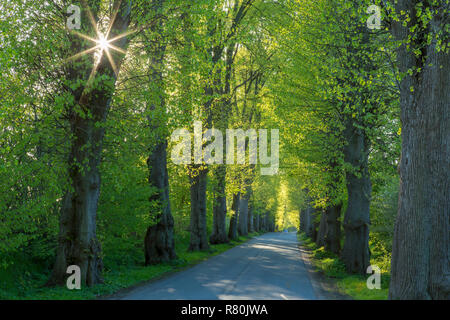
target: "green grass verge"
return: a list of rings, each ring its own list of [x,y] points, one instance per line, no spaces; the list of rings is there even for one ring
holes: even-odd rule
[[[298,239],[303,247],[312,253],[312,263],[315,268],[329,278],[335,280],[337,287],[340,292],[349,296],[357,300],[386,300],[388,296],[388,292],[390,276],[388,271],[381,269],[381,289],[375,289],[371,290],[367,288],[367,279],[369,275],[365,276],[348,274],[345,269],[345,266],[338,256],[330,252],[325,251],[323,247],[319,247],[309,238],[304,234],[299,234]],[[381,260],[381,256],[372,250],[375,248],[371,248],[373,257],[375,257],[371,262],[372,265],[382,265],[385,259]]]
[[[95,299],[101,296],[113,294],[122,289],[126,288],[154,279],[158,278],[172,272],[179,271],[199,263],[213,256],[217,255],[245,242],[260,234],[254,233],[246,237],[241,237],[236,241],[232,241],[227,244],[211,245],[211,250],[202,252],[187,252],[189,242],[185,239],[177,240],[176,245],[178,260],[168,263],[145,267],[137,265],[129,266],[124,265],[104,272],[104,284],[97,285],[92,287],[84,287],[80,290],[69,290],[64,287],[47,288],[42,286],[47,280],[48,274],[32,272],[24,275],[16,279],[11,279],[11,274],[0,273],[0,299],[41,300],[80,300]],[[8,278],[9,286],[4,280],[1,284],[1,279]]]

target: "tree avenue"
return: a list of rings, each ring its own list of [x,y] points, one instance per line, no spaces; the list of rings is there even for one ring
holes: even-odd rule
[[[358,299],[450,299],[450,206],[449,185],[450,149],[450,78],[448,1],[382,0],[150,0],[114,0],[28,1],[12,0],[0,4],[0,299],[53,297],[86,298],[123,288],[197,262],[265,232],[299,231],[297,237],[303,249],[310,251],[314,266],[335,279],[346,294]]]

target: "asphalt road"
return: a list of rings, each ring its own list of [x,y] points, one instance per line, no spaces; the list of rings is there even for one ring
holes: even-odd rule
[[[122,299],[147,300],[174,300],[178,299],[195,300],[244,300],[248,299],[261,300],[292,300],[317,299],[306,268],[299,251],[295,233],[269,233],[252,239],[248,242],[216,256],[189,269],[152,283],[138,287],[119,298]]]

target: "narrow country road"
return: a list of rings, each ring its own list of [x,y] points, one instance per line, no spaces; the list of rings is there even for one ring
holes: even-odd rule
[[[299,251],[295,233],[270,233],[255,238],[246,243],[214,257],[191,268],[150,284],[138,287],[118,298],[123,299],[173,300],[177,299],[196,300],[233,300],[250,299],[261,300],[265,299],[284,300],[317,299],[306,268]]]

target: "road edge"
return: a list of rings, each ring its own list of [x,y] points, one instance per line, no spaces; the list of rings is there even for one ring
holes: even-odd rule
[[[307,249],[302,246],[301,242],[297,237],[297,243],[301,258],[303,261],[307,270],[308,276],[310,280],[316,295],[319,300],[353,300],[353,298],[340,292],[334,280],[327,277],[322,273],[315,268],[312,262],[312,258],[311,254]]]

